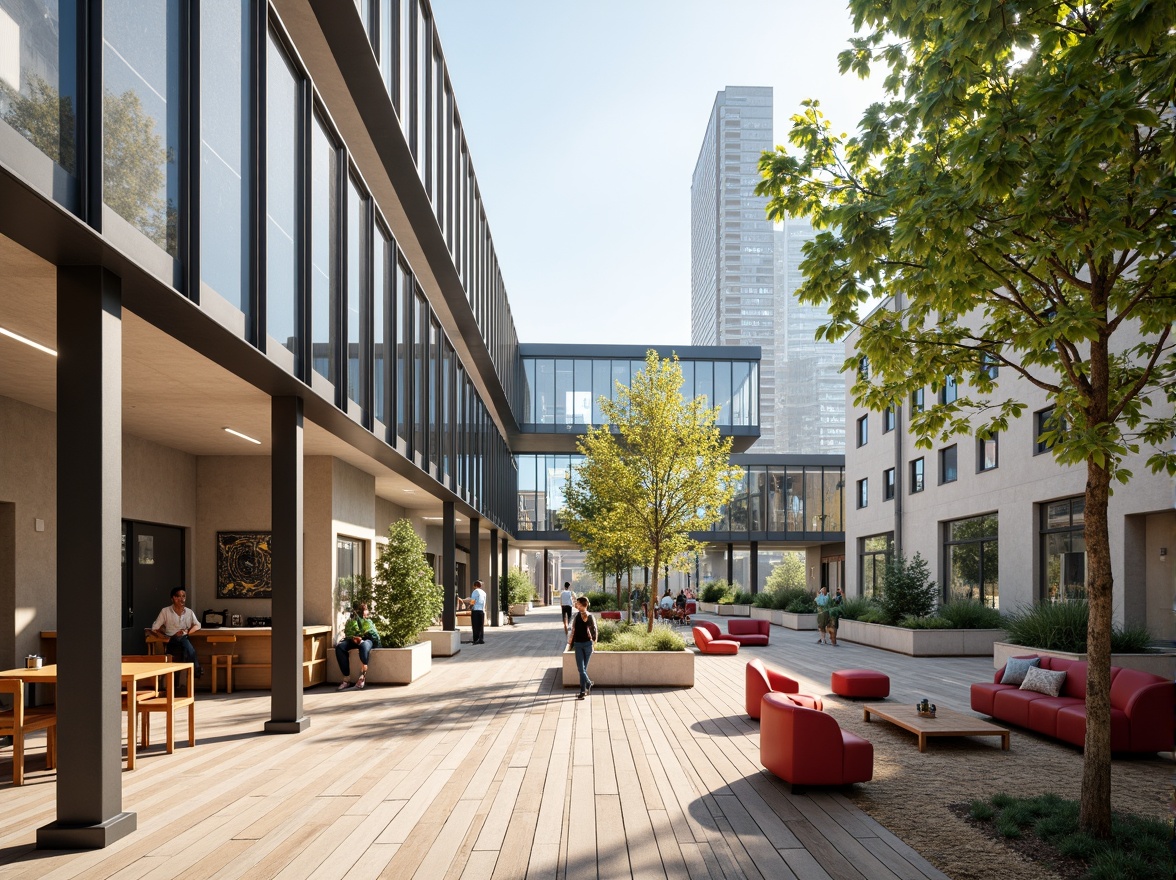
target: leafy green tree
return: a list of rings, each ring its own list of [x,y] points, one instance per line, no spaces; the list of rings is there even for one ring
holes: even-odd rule
[[[410,646],[419,642],[419,633],[431,626],[443,610],[442,589],[426,556],[426,543],[416,533],[408,520],[400,520],[389,525],[387,545],[382,546],[376,560],[372,589],[374,596],[372,616],[380,633],[383,646],[397,648]]]
[[[805,577],[805,563],[803,554],[796,552],[785,552],[781,561],[775,565],[765,582],[764,587],[764,592],[775,592],[782,589],[804,588],[806,584]]]
[[[613,515],[613,500],[600,491],[593,492],[587,484],[570,473],[565,486],[565,506],[563,510],[563,524],[572,540],[586,551],[586,566],[600,577],[600,583],[607,588],[607,577],[616,577],[616,599],[618,608],[623,607],[621,581],[625,574],[642,561],[633,549],[631,536],[617,524]]]
[[[530,602],[535,594],[534,585],[525,573],[520,568],[512,568],[505,577],[504,592],[508,605],[524,605]]]
[[[938,587],[931,577],[927,562],[918,552],[909,562],[899,553],[887,561],[883,582],[881,605],[888,623],[893,625],[907,617],[923,618],[931,614],[935,609]]]
[[[802,300],[827,306],[831,319],[818,336],[835,341],[860,325],[859,352],[869,361],[852,388],[855,402],[876,410],[903,403],[915,389],[966,381],[972,391],[910,415],[911,428],[922,448],[950,435],[1001,432],[1027,408],[1018,399],[999,399],[998,370],[1046,391],[1059,416],[1041,437],[1059,463],[1086,467],[1085,536],[1089,567],[1089,668],[1081,818],[1083,829],[1102,838],[1110,832],[1110,652],[1112,581],[1107,512],[1112,483],[1131,479],[1123,458],[1147,448],[1151,470],[1176,473],[1170,439],[1176,433],[1172,219],[1176,159],[1172,67],[1176,52],[1176,5],[1169,0],[1095,0],[1079,4],[1041,0],[960,3],[956,0],[849,0],[859,35],[840,57],[841,68],[866,76],[876,64],[886,67],[886,100],[867,109],[855,138],[836,134],[812,100],[793,119],[789,138],[796,156],[781,148],[761,160],[770,216],[807,216],[821,232],[806,249]],[[867,301],[886,296],[892,305],[858,319]]]
[[[729,503],[742,470],[729,465],[731,439],[721,437],[716,424],[718,408],[708,408],[705,397],[684,401],[681,391],[683,379],[676,357],[660,361],[655,350],[648,351],[645,368],[635,375],[629,388],[618,384],[616,400],[599,399],[607,423],[591,429],[577,444],[585,459],[575,470],[574,481],[594,504],[594,529],[615,533],[617,543],[628,548],[657,575],[664,565],[686,566],[699,548],[688,533],[705,529],[719,518],[722,506]]]

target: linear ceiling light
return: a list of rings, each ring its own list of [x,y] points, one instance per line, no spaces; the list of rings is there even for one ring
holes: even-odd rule
[[[254,444],[260,445],[261,441],[244,434],[226,426],[222,430],[230,434],[245,440]]]
[[[55,357],[57,356],[57,351],[43,345],[5,328],[0,327],[0,334],[11,338]]]

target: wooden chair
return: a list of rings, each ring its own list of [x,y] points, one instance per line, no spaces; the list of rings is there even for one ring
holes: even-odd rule
[[[57,719],[55,707],[24,707],[23,682],[16,680],[0,680],[0,695],[6,694],[11,695],[13,705],[11,710],[0,711],[0,736],[11,736],[13,752],[13,786],[21,786],[24,782],[24,758],[25,736],[30,731],[42,729],[47,730],[46,769],[54,769],[56,765],[57,747]]]
[[[210,647],[211,689],[212,694],[217,693],[217,670],[223,668],[225,672],[226,692],[230,694],[233,692],[233,662],[238,659],[238,655],[231,653],[226,653],[218,646],[225,645],[236,645],[237,637],[233,634],[211,634],[206,636],[206,640]]]
[[[140,721],[141,747],[145,748],[150,745],[150,714],[154,712],[167,712],[167,695],[159,691],[154,696],[138,701],[136,706]],[[188,734],[188,745],[195,746],[194,706],[194,675],[188,674],[187,679],[186,694],[182,696],[177,692],[173,699],[174,710],[187,706]],[[175,686],[175,675],[173,675],[173,686]],[[171,752],[171,742],[167,751]]]

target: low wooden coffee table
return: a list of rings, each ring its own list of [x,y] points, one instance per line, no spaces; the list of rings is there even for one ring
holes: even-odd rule
[[[896,703],[872,703],[863,705],[864,721],[871,722],[871,714],[918,735],[919,752],[925,752],[926,740],[930,737],[961,736],[1001,736],[1003,750],[1010,750],[1010,731],[997,725],[953,710],[940,708],[934,718],[921,717],[913,705]]]

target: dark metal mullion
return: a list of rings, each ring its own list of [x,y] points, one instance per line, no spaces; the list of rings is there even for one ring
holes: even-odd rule
[[[331,290],[331,306],[332,326],[328,333],[332,350],[335,379],[335,403],[341,409],[347,413],[349,399],[347,386],[349,377],[347,344],[348,246],[348,201],[350,196],[349,185],[349,162],[345,151],[335,141],[332,145],[335,158],[335,185],[336,197],[331,207],[333,226],[332,242],[335,250],[332,268],[335,282]],[[324,125],[329,138],[334,133]]]
[[[78,19],[79,77],[81,81],[78,86],[82,119],[79,120],[77,133],[78,149],[77,163],[81,179],[79,212],[83,220],[98,233],[102,234],[103,174],[103,31],[103,0],[91,0],[83,6],[85,13]]]
[[[360,400],[362,411],[362,424],[371,431],[373,425],[374,397],[374,344],[373,333],[375,285],[374,272],[374,255],[377,242],[372,199],[369,194],[363,201],[363,239],[360,256],[363,279],[360,289],[360,324],[359,345],[357,353],[360,383]]]
[[[267,260],[266,191],[268,174],[266,121],[268,117],[267,83],[268,79],[268,4],[255,0],[247,0],[252,3],[249,40],[252,46],[249,83],[252,111],[247,135],[250,139],[249,151],[250,163],[255,172],[251,181],[249,215],[251,250],[249,266],[250,289],[248,293],[250,310],[246,326],[246,334],[249,341],[263,352],[267,349],[267,327],[266,268]]]
[[[201,63],[200,50],[201,42],[200,17],[202,0],[192,0],[181,23],[181,92],[186,95],[187,107],[181,109],[181,123],[180,142],[187,146],[180,156],[180,185],[179,200],[183,209],[178,213],[177,252],[183,279],[183,293],[194,302],[200,303],[200,213],[201,209],[200,188],[200,143],[201,123],[200,81]]]

